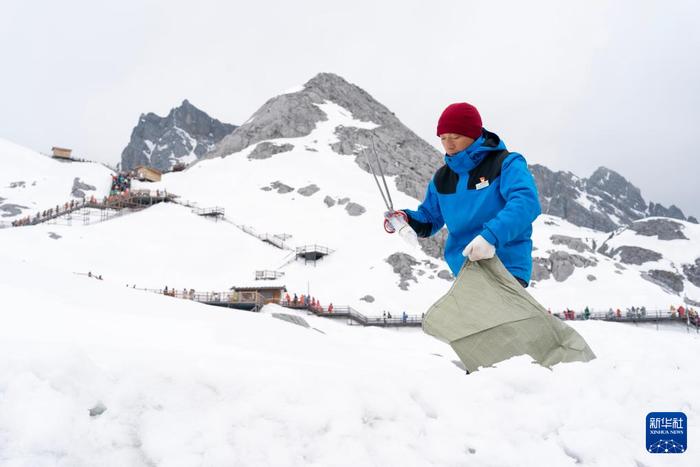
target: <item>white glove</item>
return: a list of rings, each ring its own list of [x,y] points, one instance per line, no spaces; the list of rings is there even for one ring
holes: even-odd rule
[[[490,243],[480,235],[478,235],[463,249],[463,256],[468,257],[470,261],[479,261],[479,260],[492,258],[495,254],[495,246]]]
[[[411,246],[415,247],[419,247],[417,235],[408,223],[408,216],[402,211],[394,211],[392,212],[385,212],[385,218],[384,225],[386,232],[391,233],[398,232],[400,237]]]

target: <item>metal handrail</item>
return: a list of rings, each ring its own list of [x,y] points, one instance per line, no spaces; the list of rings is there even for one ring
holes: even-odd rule
[[[268,270],[260,270],[255,272],[255,280],[272,280],[277,279],[282,277],[286,274],[282,271]]]
[[[621,320],[644,319],[675,319],[677,312],[672,312],[669,310],[656,309],[646,310],[637,310],[633,311],[628,309],[626,310],[620,310],[621,314],[618,318],[616,311],[609,311],[605,312],[593,311],[589,312],[588,319],[609,320]],[[575,310],[568,310],[573,312],[576,319],[584,319],[585,311]],[[565,311],[552,313],[557,316],[565,316]]]
[[[407,315],[406,320],[402,316],[387,318],[389,317],[370,317],[363,314],[350,306],[334,306],[333,311],[329,312],[327,307],[316,308],[312,307],[307,304],[302,305],[298,303],[297,304],[281,302],[281,305],[289,308],[302,309],[306,309],[318,316],[327,317],[348,317],[357,322],[365,326],[372,325],[417,325],[422,323],[423,316],[413,315]]]
[[[301,253],[316,252],[325,254],[329,254],[334,251],[327,247],[320,245],[315,244],[311,245],[306,245],[298,247],[295,250],[297,254]]]
[[[246,304],[257,303],[264,303],[264,298],[260,293],[253,291],[240,293],[228,291],[216,292],[198,292],[190,293],[190,291],[169,289],[169,290],[162,289],[140,288],[132,287],[132,289],[169,296],[175,298],[191,300],[206,303],[237,303]],[[245,297],[250,295],[254,296],[252,300]]]

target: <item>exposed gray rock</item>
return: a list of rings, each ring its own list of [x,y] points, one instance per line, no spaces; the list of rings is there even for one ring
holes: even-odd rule
[[[437,269],[438,267],[438,265],[429,260],[423,260],[423,264],[427,267],[431,269]]]
[[[551,271],[555,279],[560,282],[565,280],[574,273],[575,267],[573,263],[570,259],[569,254],[564,252],[558,252],[550,257]]]
[[[592,275],[588,274],[590,275],[587,275],[587,280],[592,281],[593,281],[597,280],[596,276]]]
[[[277,319],[291,323],[306,328],[311,328],[307,321],[303,318],[299,316],[285,313],[272,313],[271,316]]]
[[[442,229],[434,235],[430,237],[424,238],[418,238],[418,241],[423,251],[428,255],[435,258],[441,259],[444,255],[444,246],[447,235],[447,229]]]
[[[130,170],[139,165],[148,165],[164,172],[169,170],[184,157],[188,157],[192,154],[199,158],[214,148],[215,144],[234,130],[236,126],[220,122],[194,106],[185,99],[180,106],[171,110],[167,117],[161,117],[153,113],[142,114],[136,127],[133,129],[129,143],[122,152],[120,166],[121,170]]]
[[[608,232],[648,216],[664,216],[685,219],[682,211],[673,205],[668,209],[659,204],[651,203],[648,206],[642,197],[640,190],[619,174],[604,167],[600,167],[587,179],[578,177],[569,172],[554,172],[542,165],[531,165],[530,169],[536,181],[543,213],[561,217],[576,225]]]
[[[648,215],[651,217],[666,217],[673,218],[681,220],[686,220],[686,219],[682,211],[676,206],[672,204],[669,208],[665,208],[663,205],[650,202],[648,209]]]
[[[684,285],[682,276],[673,272],[664,270],[650,270],[642,274],[643,277],[658,285],[671,290],[677,293],[683,292]]]
[[[332,149],[339,154],[344,155],[354,155],[361,154],[371,143],[372,134],[370,131],[359,129],[355,127],[346,127],[340,126],[335,129],[335,136],[338,136],[339,141],[331,145]]]
[[[690,298],[686,295],[685,294],[683,299],[686,304],[695,307],[700,307],[700,301],[694,300]]]
[[[331,197],[327,195],[327,197],[326,195],[323,201],[329,207],[333,207],[336,203],[336,201]]]
[[[647,262],[656,261],[660,260],[663,256],[659,253],[652,250],[647,249],[635,246],[621,246],[611,251],[610,257],[615,257],[618,253],[620,256],[620,261],[625,264],[641,265]]]
[[[449,270],[443,269],[438,272],[437,276],[442,279],[450,281],[454,281],[454,277],[452,274]]]
[[[592,251],[591,247],[586,244],[583,240],[579,238],[562,235],[557,235],[555,234],[550,237],[553,244],[558,245],[564,245],[580,253],[587,251]]]
[[[17,216],[21,214],[23,209],[29,209],[29,207],[21,205],[10,203],[0,205],[0,209],[3,213],[1,217],[12,217]]]
[[[598,253],[605,254],[609,248],[609,246],[604,242],[597,250]],[[608,238],[612,238],[612,236]]]
[[[642,197],[639,189],[630,183],[618,173],[604,167],[599,167],[586,181],[586,188],[588,193],[599,198],[597,205],[605,214],[619,217],[622,223],[626,224],[634,220],[645,217],[647,209],[646,203]]]
[[[574,271],[576,267],[584,267],[593,266],[597,263],[592,260],[576,254],[570,254],[564,251],[555,251],[549,256],[550,270],[555,280],[560,282],[566,280]]]
[[[531,276],[531,281],[537,281],[546,280],[551,277],[551,271],[550,273],[551,265],[549,259],[545,258],[537,257],[533,257],[533,264]]]
[[[11,182],[9,186],[9,188],[25,188],[26,184],[25,181],[19,181],[17,182]]]
[[[583,256],[574,254],[570,256],[574,259],[573,260],[576,267],[592,267],[597,265],[598,261],[595,257],[591,256],[587,258]]]
[[[98,402],[95,406],[89,409],[89,414],[91,417],[95,417],[100,415],[106,411],[107,409],[105,405],[101,402]]]
[[[537,186],[542,213],[561,217],[576,225],[602,231],[611,231],[619,226],[603,212],[591,211],[576,202],[581,192],[585,192],[585,179],[580,179],[569,172],[554,172],[543,166],[537,164],[529,166]]]
[[[366,210],[364,207],[356,203],[352,202],[349,202],[345,208],[349,215],[354,216],[358,216],[363,214]]]
[[[270,184],[272,188],[277,190],[277,192],[281,194],[285,194],[294,191],[294,188],[284,184],[279,181],[275,181]]]
[[[681,267],[683,267],[683,271],[687,279],[695,286],[700,287],[700,258],[696,258],[694,264],[685,264]]]
[[[656,236],[661,240],[688,239],[683,233],[684,226],[677,222],[667,219],[648,219],[646,220],[638,221],[631,224],[629,228],[638,234],[646,236]]]
[[[324,103],[322,99],[314,99],[307,93],[302,91],[298,93],[285,94],[271,98],[246,122],[220,141],[212,151],[206,155],[207,158],[228,156],[260,141],[283,138],[295,138],[309,135],[318,122],[327,121],[326,114],[314,104]]]
[[[373,303],[375,300],[373,296],[370,295],[366,295],[359,299],[362,301],[368,302],[369,303]]]
[[[79,177],[74,178],[73,186],[71,192],[71,196],[78,198],[85,198],[85,193],[83,190],[91,191],[95,191],[97,189],[94,186],[81,182]]]
[[[687,219],[687,221],[691,223],[698,224],[698,220],[693,216],[689,216]]]
[[[273,189],[273,188],[269,186],[266,186],[259,188],[264,191],[272,191]]]
[[[266,159],[278,154],[291,151],[294,147],[293,145],[287,143],[280,145],[265,141],[257,144],[253,151],[248,155],[248,159]]]
[[[342,198],[338,199],[338,203],[339,205],[343,205],[349,202],[350,198],[346,197],[344,198]]]
[[[400,280],[399,287],[403,290],[407,290],[409,285],[407,280],[412,280],[417,283],[417,279],[413,273],[413,267],[419,264],[421,264],[414,258],[406,253],[398,252],[389,256],[386,260],[392,267],[394,272],[400,275]]]
[[[626,270],[627,268],[618,263],[614,263],[614,266],[619,270]]]
[[[55,240],[62,238],[62,236],[53,232],[49,232],[49,237],[52,239],[57,239]]]
[[[597,265],[597,260],[593,257],[587,258],[581,255],[569,253],[566,251],[550,251],[549,258],[539,257],[533,257],[531,280],[536,282],[549,279],[551,277],[560,282],[565,280],[572,275],[576,268],[585,268]],[[595,276],[589,275],[588,280],[595,280]]]
[[[313,184],[312,184],[305,187],[303,187],[297,190],[297,192],[304,196],[311,196],[317,192],[321,190],[320,189],[317,185]]]

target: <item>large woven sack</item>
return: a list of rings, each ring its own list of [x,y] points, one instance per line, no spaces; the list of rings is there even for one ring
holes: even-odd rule
[[[594,359],[595,355],[581,336],[564,322],[548,313],[515,279],[505,268],[498,257],[476,262],[466,262],[448,293],[428,309],[423,321],[423,331],[451,345],[468,371],[472,372],[483,366],[489,366],[514,356],[527,354],[540,364],[549,367],[560,362],[587,361]]]

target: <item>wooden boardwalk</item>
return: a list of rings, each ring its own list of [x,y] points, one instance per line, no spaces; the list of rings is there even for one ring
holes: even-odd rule
[[[315,316],[332,319],[345,319],[348,325],[355,325],[381,327],[422,327],[423,315],[407,315],[404,319],[401,315],[389,317],[367,316],[350,306],[334,306],[332,311],[322,307],[314,307],[304,304],[288,302],[274,302],[267,300],[257,292],[196,292],[184,290],[180,291],[159,289],[136,288],[140,290],[160,294],[176,298],[195,301],[207,305],[257,312],[266,304],[274,303],[286,308],[304,311]],[[681,319],[677,314],[664,310],[652,310],[645,313],[631,313],[618,317],[614,314],[595,312],[589,315],[589,320],[601,320],[611,322],[644,323],[675,322],[682,324],[686,324],[689,329],[693,327],[700,333],[700,319],[697,315],[692,317],[685,316]],[[573,320],[554,315],[565,321],[580,321],[585,320],[583,313],[577,313]]]
[[[342,306],[334,307],[330,313],[327,308],[312,307],[305,305],[286,303],[283,302],[278,304],[286,308],[304,310],[311,314],[321,317],[335,319],[345,319],[349,325],[355,325],[385,327],[420,327],[422,324],[422,316],[412,315],[408,315],[404,320],[401,316],[388,318],[371,316],[367,316],[349,306]]]
[[[165,192],[145,190],[135,190],[128,193],[106,197],[99,201],[94,198],[75,200],[43,210],[33,216],[29,216],[15,221],[12,227],[19,227],[51,222],[64,217],[70,220],[74,217],[83,218],[83,223],[89,223],[90,217],[87,210],[100,210],[104,213],[111,211],[120,214],[126,210],[131,212],[138,211],[162,202],[172,202],[176,199],[177,195]],[[99,221],[103,221],[113,218],[116,214],[112,216],[104,214]]]

